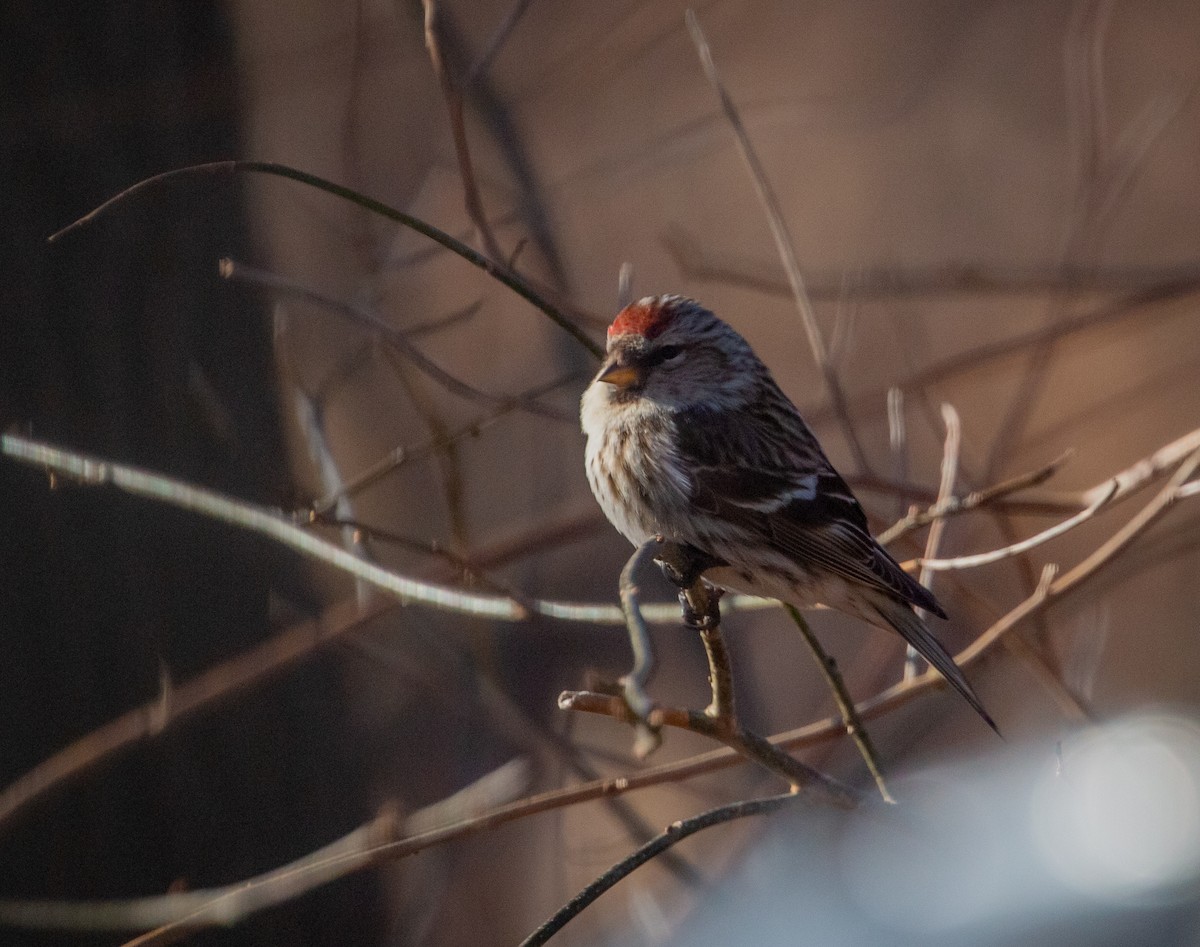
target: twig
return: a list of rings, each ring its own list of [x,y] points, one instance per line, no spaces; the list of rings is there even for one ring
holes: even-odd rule
[[[622,263],[619,269],[618,280],[617,305],[621,310],[633,302],[633,265],[627,261]]]
[[[1191,296],[1200,291],[1200,277],[1182,275],[1178,280],[1166,282],[1135,290],[1113,301],[1100,304],[1091,311],[975,348],[928,365],[895,384],[907,393],[941,384],[977,369],[981,366],[1046,345],[1053,341],[1140,314],[1145,307]],[[870,417],[884,401],[887,388],[880,388],[856,394],[848,403],[848,409],[861,419]],[[829,409],[814,405],[803,412],[810,424],[819,424],[830,417]],[[1177,314],[1179,310],[1166,309],[1162,315]],[[1140,318],[1151,318],[1143,313]]]
[[[343,602],[328,609],[315,619],[293,626],[257,646],[206,671],[191,680],[171,688],[167,697],[157,697],[101,726],[57,752],[0,791],[0,827],[5,825],[34,800],[61,786],[121,750],[157,735],[171,725],[212,707],[229,696],[288,667],[329,642],[364,627],[394,606],[387,601],[363,608],[354,602]]]
[[[655,658],[647,627],[638,603],[639,589],[636,584],[636,576],[663,544],[660,536],[645,541],[628,560],[620,575],[619,585],[621,605],[625,618],[634,659],[632,669],[621,679],[624,699],[633,715],[636,735],[634,749],[635,757],[644,758],[661,744],[661,736],[658,729],[650,725],[649,716],[655,705],[644,689],[654,669]]]
[[[929,297],[968,295],[1083,295],[1088,293],[1142,291],[1165,285],[1200,284],[1200,266],[1195,263],[1163,266],[1082,264],[1069,261],[1054,266],[1002,266],[965,261],[923,266],[855,268],[853,280],[847,280],[845,269],[810,272],[804,283],[809,299],[821,301],[893,301]],[[753,258],[712,258],[707,247],[676,227],[663,234],[662,241],[683,276],[692,280],[705,280],[748,289],[776,296],[792,296],[789,280],[778,276],[778,267]]]
[[[936,501],[924,510],[912,512],[878,535],[877,541],[886,546],[902,536],[942,518],[959,514],[994,503],[1013,494],[1040,485],[1052,477],[1075,452],[1068,451],[1052,462],[1035,470],[1013,477],[993,486],[973,492],[964,497],[953,496],[941,501]]]
[[[848,411],[845,394],[832,364],[813,308],[806,292],[795,249],[780,206],[765,170],[755,151],[736,107],[717,71],[710,47],[693,10],[685,11],[685,21],[705,73],[718,97],[725,116],[733,132],[768,220],[779,257],[785,271],[815,361],[830,395],[831,402],[860,471],[867,473],[871,468]]]
[[[349,519],[353,517],[353,508],[350,498],[341,491],[343,481],[340,469],[334,458],[325,433],[323,412],[320,403],[300,388],[296,388],[293,397],[298,424],[308,450],[309,457],[316,470],[323,490],[339,496],[335,509],[340,518]],[[371,558],[361,538],[361,532],[348,525],[340,529],[344,547],[355,556],[366,561]],[[357,582],[356,593],[360,603],[365,606],[369,590],[363,582]]]
[[[937,505],[945,505],[954,494],[961,451],[961,422],[957,412],[949,403],[942,403],[941,412],[946,431]],[[945,529],[946,517],[939,517],[933,521],[928,533],[923,560],[935,559]],[[906,647],[906,658],[904,668],[904,679],[912,679],[918,672],[921,657],[912,645]],[[932,582],[932,571],[922,568],[919,573],[918,582],[930,589]],[[925,609],[917,609],[922,619],[928,618]]]
[[[397,816],[395,805],[385,806],[379,816],[332,843],[275,870],[227,886],[134,899],[90,902],[30,901],[0,901],[0,922],[28,928],[87,931],[156,929],[127,943],[129,947],[168,944],[197,929],[236,924],[253,914],[286,901],[368,866],[381,847],[392,841],[458,824],[519,795],[529,786],[529,765],[517,758],[448,797],[403,819]]]
[[[902,483],[908,479],[908,446],[904,407],[904,392],[900,389],[892,386],[887,393],[887,411],[890,449],[892,458],[892,475],[895,482]],[[907,500],[904,494],[898,493],[895,498],[895,516],[898,520],[903,514]]]
[[[741,727],[736,716],[731,662],[720,630],[719,592],[698,577],[709,562],[683,546],[654,537],[641,545],[621,573],[620,590],[635,658],[634,668],[622,681],[623,693],[619,699],[579,692],[564,692],[557,701],[561,709],[604,713],[633,724],[637,731],[635,754],[642,758],[661,744],[661,727],[665,724],[705,735],[725,743],[789,781],[794,791],[815,784],[832,791],[840,805],[854,800],[854,794],[833,780],[771,746],[770,742]],[[706,712],[657,709],[643,688],[653,668],[653,656],[646,626],[640,611],[635,575],[654,553],[668,578],[682,589],[680,596],[685,624],[701,632],[709,663],[712,700]]]
[[[517,0],[495,31],[486,47],[469,70],[467,76],[467,84],[474,84],[489,69],[491,64],[509,37],[530,4],[531,0]]]
[[[835,660],[825,651],[801,612],[789,603],[785,608],[800,631],[830,689],[843,720],[845,731],[853,740],[884,801],[889,804],[895,804],[895,800],[890,793],[870,736],[856,710],[855,705]]]
[[[745,817],[770,813],[795,803],[799,798],[791,793],[761,799],[741,801],[716,808],[691,818],[675,822],[660,835],[615,865],[585,888],[522,942],[521,947],[537,947],[545,943],[601,895],[639,867],[689,836],[707,828]]]
[[[437,77],[445,98],[464,195],[465,208],[469,218],[478,230],[485,252],[494,260],[502,260],[504,256],[487,221],[478,190],[465,131],[463,100],[449,74],[441,51],[439,13],[437,0],[423,0],[425,15],[425,40],[434,72]]]
[[[1113,480],[1108,493],[1097,498],[1093,504],[1072,517],[1029,538],[989,552],[946,559],[932,559],[920,558],[914,561],[914,565],[920,568],[923,574],[927,571],[944,571],[975,568],[1025,553],[1073,529],[1090,519],[1114,498],[1118,490],[1118,484]]]
[[[692,732],[720,742],[746,760],[757,763],[770,772],[785,779],[792,787],[792,791],[819,789],[824,800],[841,808],[853,808],[859,801],[859,794],[852,788],[806,764],[782,750],[776,741],[762,737],[735,724],[718,720],[708,713],[684,708],[656,706],[650,713],[650,721],[656,728],[668,727]],[[564,691],[558,698],[559,709],[609,717],[622,723],[635,724],[638,720],[622,696],[589,691]],[[633,776],[618,778],[618,784],[623,789]]]
[[[415,444],[399,446],[391,450],[369,467],[348,481],[340,492],[326,495],[313,501],[311,508],[317,514],[326,513],[343,496],[351,496],[372,485],[408,462],[436,451],[445,450],[463,439],[477,436],[497,423],[518,408],[522,399],[537,398],[578,379],[574,372],[526,390],[516,397],[503,401],[487,412],[442,435],[435,434]]]
[[[525,798],[460,822],[382,845],[368,852],[369,858],[354,863],[353,870],[359,870],[521,818],[571,805],[710,773],[744,761],[744,756],[727,748],[631,774]],[[1200,466],[1200,448],[1182,463],[1166,486],[1131,520],[1083,562],[1056,579],[1054,567],[1048,566],[1035,592],[990,627],[974,643],[956,657],[956,662],[965,667],[977,661],[1015,628],[1099,573],[1178,500],[1200,494],[1188,481]],[[944,686],[944,679],[930,671],[910,681],[902,682],[856,707],[862,719],[872,719],[889,712],[929,690]],[[841,718],[828,718],[772,738],[771,743],[780,748],[796,749],[834,738],[846,732]]]
[[[280,292],[285,292],[311,301],[367,327],[402,355],[419,370],[451,393],[468,400],[513,406],[536,415],[562,421],[575,421],[575,415],[555,408],[546,407],[524,396],[496,395],[481,391],[446,371],[417,348],[409,339],[410,333],[392,326],[376,313],[364,307],[331,296],[299,282],[247,266],[225,257],[219,263],[219,273],[223,278],[251,283]]]
[[[0,449],[8,457],[63,474],[90,486],[110,485],[131,494],[145,497],[262,535],[310,557],[329,564],[399,597],[403,601],[417,602],[433,607],[472,615],[515,621],[529,616],[525,606],[504,597],[480,595],[402,576],[366,561],[313,534],[278,511],[230,499],[213,491],[129,466],[98,460],[12,435],[0,435]]]
[[[580,329],[560,308],[553,305],[527,280],[498,260],[490,258],[432,225],[354,190],[308,173],[278,163],[251,161],[221,161],[189,166],[168,171],[143,179],[103,203],[90,212],[48,238],[51,243],[88,224],[117,204],[143,191],[178,177],[245,172],[272,175],[296,181],[342,198],[362,208],[407,227],[440,244],[487,273],[532,304],[570,335],[596,358],[603,357],[604,349]]]
[[[625,613],[615,605],[531,599],[525,604],[491,596],[461,594],[435,583],[419,582],[362,562],[309,533],[280,512],[238,502],[213,491],[195,487],[178,480],[13,435],[0,435],[0,452],[16,460],[91,484],[109,484],[147,499],[182,507],[261,534],[409,599],[445,609],[515,621],[528,617],[529,610],[555,620],[625,626]],[[1124,498],[1178,463],[1191,451],[1200,448],[1200,428],[1161,448],[1093,489],[1054,499],[1053,508],[1062,508],[1082,497],[1094,502],[1095,492],[1110,490],[1114,478],[1120,485],[1110,504]],[[642,618],[653,623],[673,623],[679,618],[675,605],[654,604],[641,607]],[[732,596],[726,605],[742,609],[776,607],[772,601],[746,596]]]

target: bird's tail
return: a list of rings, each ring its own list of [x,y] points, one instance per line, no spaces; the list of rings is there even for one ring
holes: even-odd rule
[[[909,605],[880,595],[872,604],[884,623],[894,629],[933,667],[950,683],[994,731],[999,734],[996,724],[987,712],[965,676],[946,649]]]

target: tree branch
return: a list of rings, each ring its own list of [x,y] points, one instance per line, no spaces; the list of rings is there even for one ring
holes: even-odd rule
[[[175,169],[141,180],[103,203],[87,214],[49,237],[49,242],[54,242],[90,223],[118,204],[142,192],[179,177],[246,172],[264,174],[287,178],[342,198],[366,210],[409,228],[442,245],[494,278],[536,307],[599,360],[604,354],[603,347],[590,338],[560,307],[553,305],[527,280],[502,262],[487,256],[432,225],[349,188],[308,173],[277,163],[253,161],[218,161]]]

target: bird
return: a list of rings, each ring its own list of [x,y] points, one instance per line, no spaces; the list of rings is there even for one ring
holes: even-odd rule
[[[585,470],[591,488],[608,521],[636,547],[655,537],[691,548],[705,565],[703,578],[720,588],[778,600],[800,608],[822,604],[897,633],[924,657],[993,729],[1000,732],[960,668],[913,607],[945,619],[945,611],[931,591],[912,578],[871,535],[864,510],[843,477],[834,469],[807,423],[743,336],[693,298],[670,294],[646,297],[623,308],[608,328],[604,363],[582,396],[579,416],[586,439]]]

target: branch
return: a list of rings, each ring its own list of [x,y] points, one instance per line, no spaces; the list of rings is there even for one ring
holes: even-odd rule
[[[497,596],[465,594],[438,584],[413,580],[362,561],[307,531],[282,512],[247,504],[172,478],[74,452],[11,434],[0,435],[0,454],[91,485],[108,484],[143,498],[180,507],[261,534],[404,598],[437,608],[510,621],[521,621],[532,613],[563,621],[624,626],[627,620],[621,608],[608,604],[536,599],[520,602]],[[1110,490],[1114,478],[1119,485],[1109,504],[1125,498],[1200,447],[1200,428],[1172,442],[1119,474],[1082,493],[1059,496],[1052,505],[1059,509],[1083,497],[1094,503],[1096,494]],[[651,623],[672,623],[678,620],[678,607],[664,603],[641,606],[642,618]],[[773,601],[747,596],[730,596],[726,606],[753,611],[777,606]],[[359,489],[369,475],[383,475],[373,470],[351,483],[347,489]],[[405,448],[399,450],[385,459],[388,463],[403,462]]]
[[[707,557],[679,544],[663,542],[659,536],[642,543],[621,573],[620,592],[635,657],[634,669],[622,681],[621,697],[583,692],[563,692],[558,701],[560,709],[601,713],[636,726],[635,754],[642,758],[659,746],[662,725],[681,728],[718,740],[786,779],[795,791],[815,784],[824,788],[838,805],[853,805],[857,798],[853,791],[772,746],[770,742],[740,726],[736,716],[731,662],[720,630],[719,593],[699,576],[712,563]],[[646,626],[640,612],[635,575],[657,551],[657,559],[668,579],[681,588],[680,599],[685,624],[701,633],[709,663],[712,701],[704,713],[688,710],[657,708],[643,688],[653,668],[653,655]]]
[[[636,869],[689,836],[707,828],[745,817],[770,813],[795,803],[800,797],[790,793],[761,799],[742,801],[719,807],[688,819],[674,822],[660,835],[612,867],[583,890],[521,943],[521,947],[537,947],[544,944],[568,923],[601,895]]]
[[[451,393],[465,399],[515,407],[533,414],[560,421],[575,421],[575,413],[541,405],[524,395],[495,395],[480,390],[449,373],[427,356],[410,341],[411,331],[397,329],[368,308],[335,298],[299,282],[241,264],[224,257],[219,263],[219,273],[223,278],[245,282],[297,296],[336,312],[368,328],[428,377]]]
[[[240,528],[255,532],[317,560],[331,564],[406,601],[477,616],[517,621],[528,617],[528,610],[521,604],[505,597],[480,595],[402,576],[363,560],[336,545],[315,536],[278,511],[227,498],[216,492],[129,466],[98,460],[12,435],[0,435],[0,452],[17,460],[66,475],[88,486],[110,485],[134,495],[153,499]]]
[[[927,571],[944,571],[975,568],[1020,555],[1064,534],[1090,519],[1116,496],[1119,486],[1114,479],[1107,494],[1100,495],[1093,504],[1072,517],[1029,538],[989,552],[946,559],[928,558],[919,558],[913,561],[914,565],[920,568],[923,574]]]
[[[266,174],[290,179],[342,198],[366,210],[409,228],[438,243],[482,270],[532,304],[570,335],[596,358],[604,356],[603,348],[589,337],[558,307],[552,304],[528,281],[503,263],[487,256],[432,225],[354,190],[308,173],[277,163],[253,161],[220,161],[178,168],[142,180],[114,196],[71,224],[50,236],[49,242],[54,242],[77,229],[84,227],[119,203],[157,185],[178,177],[245,172]]]
[[[889,386],[900,387],[905,393],[944,383],[994,361],[1044,346],[1056,340],[1093,328],[1097,328],[1139,313],[1146,306],[1185,298],[1200,292],[1200,278],[1192,275],[1134,290],[1114,301],[1105,303],[1077,317],[1067,318],[1050,325],[1014,335],[938,361]],[[856,394],[847,405],[860,420],[868,417],[885,401],[887,387]],[[821,406],[815,406],[803,412],[810,425],[818,425],[829,417],[829,410]]]
[[[654,537],[642,544],[630,558],[620,574],[619,589],[622,610],[624,614],[634,659],[630,672],[622,678],[623,698],[633,715],[636,735],[633,754],[643,759],[661,744],[659,729],[649,725],[649,716],[655,705],[644,689],[654,669],[655,659],[647,627],[638,604],[639,589],[635,582],[637,574],[663,543],[660,537]],[[559,707],[564,706],[560,696]]]
[[[940,519],[961,514],[977,508],[993,504],[1013,494],[1042,484],[1058,472],[1074,452],[1069,450],[1047,465],[1009,479],[990,487],[970,493],[964,497],[952,496],[940,501],[936,501],[924,510],[911,512],[876,537],[879,544],[888,545],[904,535]]]
[[[946,430],[937,505],[944,505],[953,496],[961,453],[961,422],[957,411],[947,403],[942,403],[941,412]],[[927,536],[924,559],[932,559],[936,557],[945,528],[946,517],[938,517],[933,522]],[[906,647],[906,658],[904,668],[904,678],[909,679],[918,674],[920,659],[917,651],[911,644]],[[918,581],[927,588],[931,587],[931,571],[921,568]],[[923,620],[928,617],[924,609],[917,609],[918,614]]]
[[[1164,285],[1200,284],[1200,266],[1193,262],[1172,266],[1108,266],[1067,262],[1052,266],[1004,266],[965,261],[918,266],[878,266],[853,269],[853,279],[848,279],[845,267],[810,273],[804,284],[810,299],[822,301],[889,301],[957,295],[1005,295],[1026,296],[1040,293],[1062,295],[1140,291]],[[777,296],[793,295],[788,279],[779,277],[777,267],[755,258],[726,256],[719,259],[710,253],[710,249],[677,226],[662,234],[663,245],[683,276],[689,279],[716,282]]]
[[[158,735],[171,724],[211,708],[225,698],[288,667],[329,642],[363,627],[394,606],[390,603],[363,608],[348,600],[329,608],[316,619],[295,625],[257,646],[206,671],[191,680],[118,717],[65,747],[0,791],[0,827],[31,802],[70,781],[118,751]]]
[[[329,511],[343,496],[351,496],[371,485],[410,461],[434,452],[447,449],[462,439],[475,437],[491,427],[518,408],[521,400],[539,397],[577,379],[572,373],[526,390],[516,397],[506,400],[484,414],[443,435],[435,434],[415,444],[399,446],[391,450],[369,467],[347,482],[340,492],[328,494],[313,501],[312,511],[318,515]]]
[[[197,929],[235,925],[252,914],[296,898],[312,890],[377,863],[378,853],[390,844],[457,825],[524,792],[529,782],[529,768],[525,762],[516,758],[449,797],[402,819],[396,815],[396,804],[386,805],[378,817],[315,852],[267,873],[226,886],[134,899],[85,902],[0,900],[0,922],[26,928],[86,931],[123,931],[156,928],[149,933],[129,941],[127,947],[168,944]]]
[[[649,723],[656,728],[668,727],[688,731],[720,742],[744,760],[757,763],[775,775],[783,778],[792,786],[792,792],[817,789],[824,800],[840,808],[853,808],[861,799],[856,790],[787,754],[775,740],[762,737],[737,725],[718,720],[709,714],[684,708],[656,706],[649,715]],[[559,709],[609,717],[622,723],[635,724],[639,721],[622,696],[590,691],[563,691],[558,700]],[[637,776],[624,776],[609,782],[604,794],[611,792],[614,785],[623,792]],[[667,764],[666,770],[678,764]]]
[[[799,609],[786,603],[785,608],[800,631],[831,691],[842,718],[845,731],[853,740],[885,803],[895,804],[895,800],[891,795],[878,760],[878,756],[869,735],[856,709],[836,662],[823,648]]]
[[[437,0],[423,0],[425,15],[425,41],[433,69],[445,97],[464,194],[464,203],[468,216],[479,232],[486,253],[494,260],[502,260],[503,255],[487,221],[482,205],[475,177],[465,130],[463,101],[449,74],[442,53],[439,33],[440,21]]]
[[[754,149],[735,105],[718,74],[709,45],[693,9],[685,11],[685,21],[705,73],[719,99],[724,114],[730,125],[764,210],[816,364],[822,375],[834,409],[860,471],[865,472],[871,469],[849,414],[845,395],[830,359],[816,316],[806,292],[795,249],[780,206],[766,173]]]

